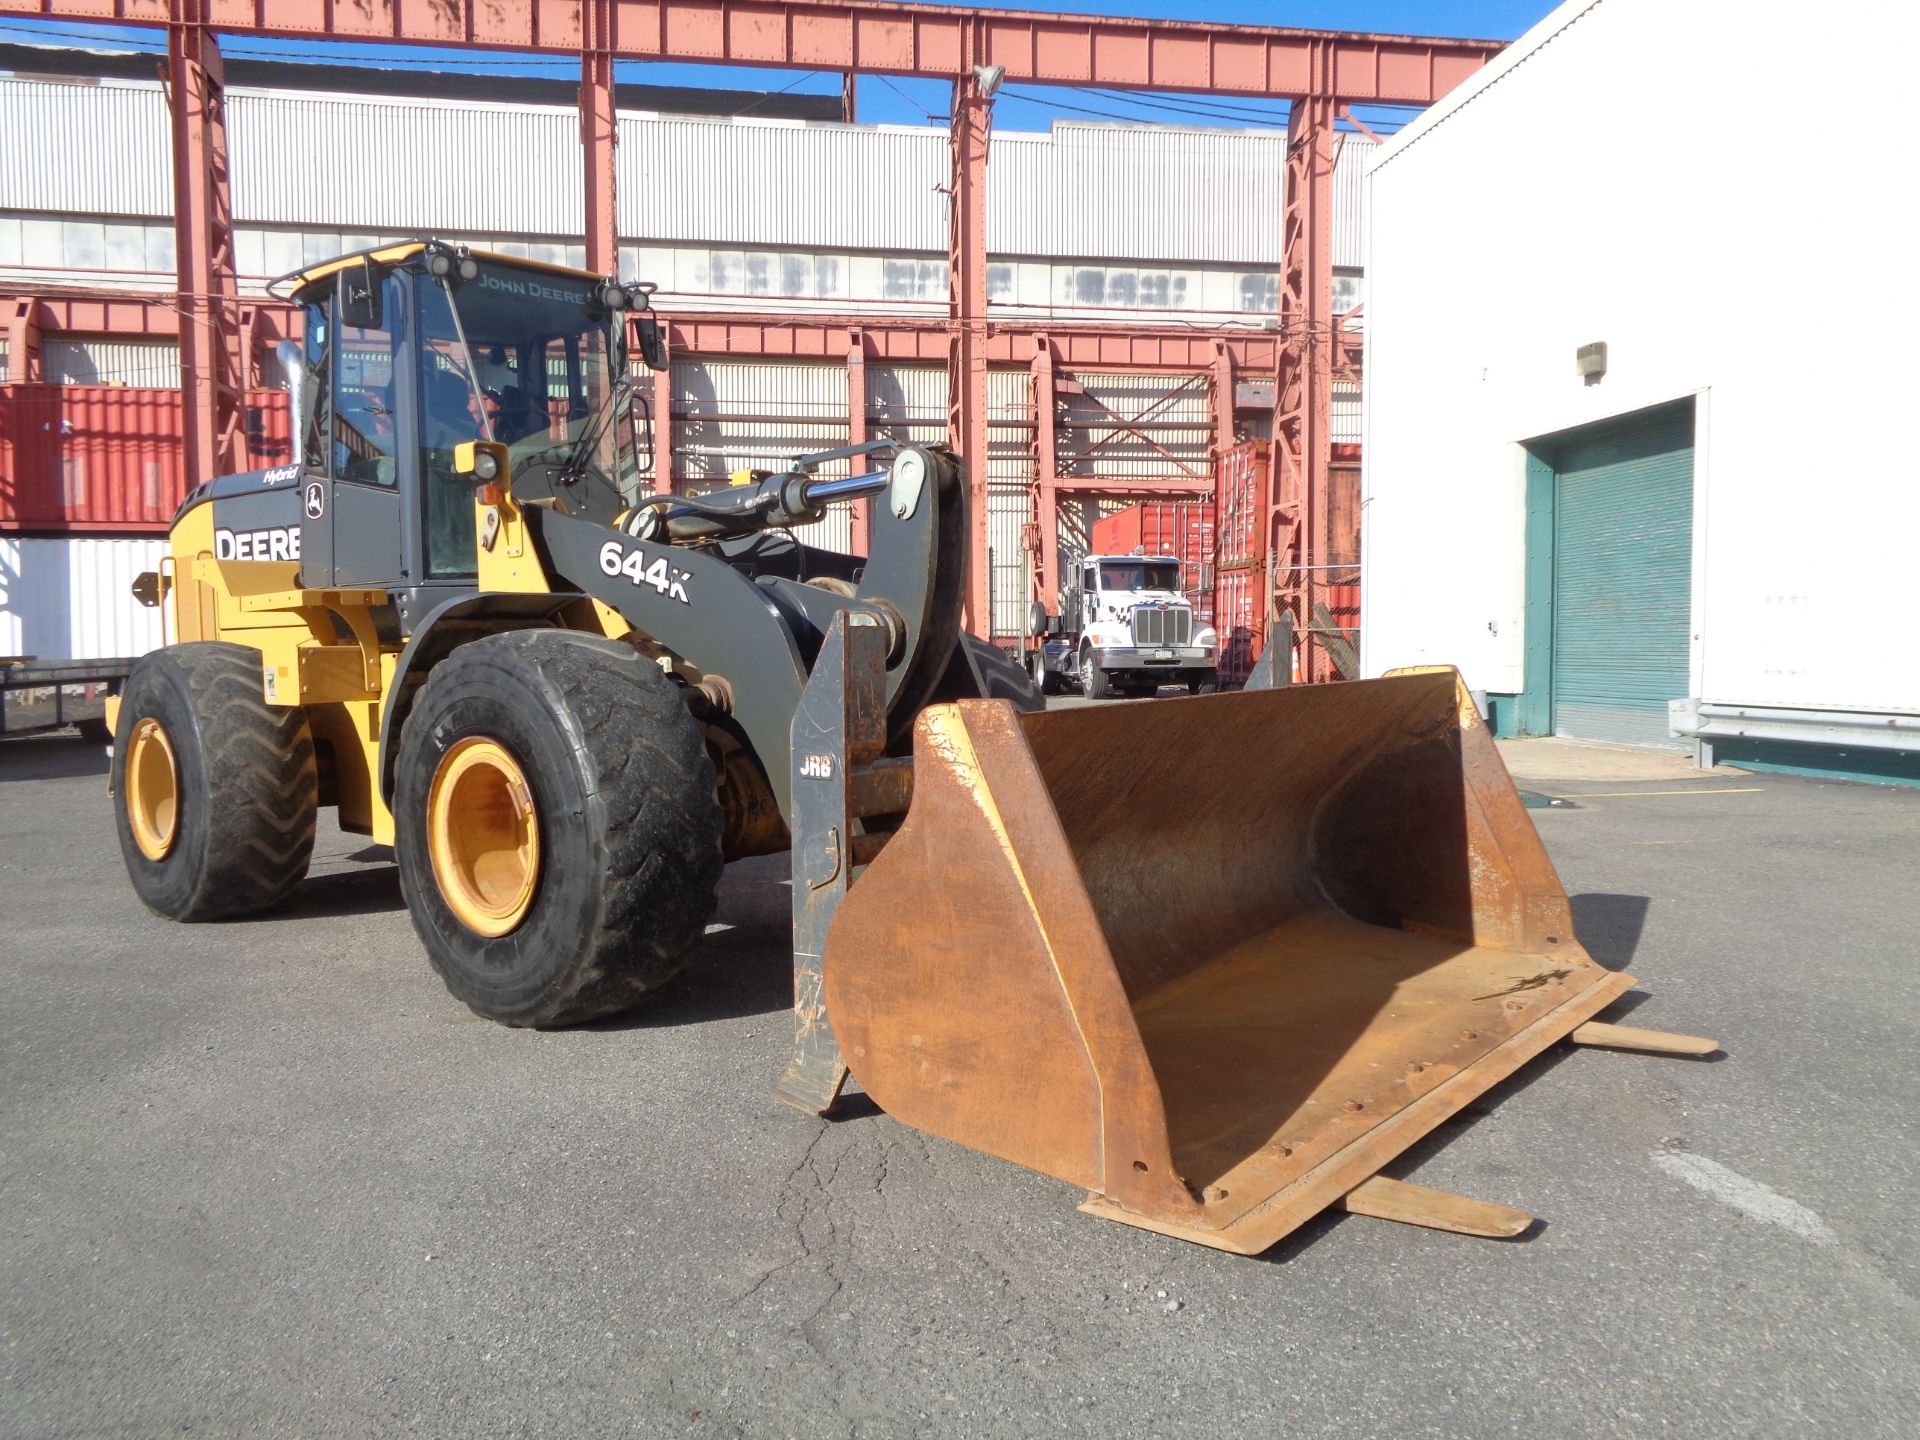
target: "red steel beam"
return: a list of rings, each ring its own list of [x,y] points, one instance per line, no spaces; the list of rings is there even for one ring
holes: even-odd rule
[[[777,359],[844,361],[853,336],[861,336],[869,363],[941,365],[946,361],[949,343],[947,323],[910,317],[759,313],[748,315],[662,308],[656,312],[673,350],[682,353]],[[993,367],[1029,368],[1038,336],[1046,336],[1059,369],[1171,372],[1209,369],[1215,364],[1216,346],[1223,347],[1236,371],[1272,374],[1281,348],[1276,336],[1242,328],[1142,327],[994,321],[990,324],[985,347]],[[31,298],[37,306],[47,333],[162,338],[177,337],[181,326],[177,304],[171,293],[34,289],[3,292],[0,302]],[[241,301],[241,311],[272,317],[281,334],[298,334],[297,307],[274,301]],[[1346,333],[1350,345],[1358,332]]]
[[[963,79],[977,62],[1004,66],[1011,82],[1263,97],[1321,97],[1354,104],[1430,105],[1504,49],[1499,41],[992,10],[859,0],[613,0],[610,52],[620,58]],[[490,0],[206,0],[205,23],[227,34],[580,53],[589,27],[578,4],[546,0],[504,5]],[[0,0],[0,14],[79,22],[153,26],[186,19],[181,8],[204,0]]]

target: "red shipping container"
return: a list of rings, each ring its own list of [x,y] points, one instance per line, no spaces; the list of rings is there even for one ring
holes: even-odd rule
[[[185,493],[182,396],[178,390],[106,386],[24,384],[0,387],[0,531],[164,533]],[[283,391],[254,391],[246,399],[241,469],[252,469],[287,463],[292,457],[289,396]]]
[[[1223,569],[1257,564],[1264,560],[1267,542],[1265,522],[1271,507],[1270,466],[1270,447],[1267,441],[1254,441],[1235,446],[1223,455],[1217,468],[1218,497],[1220,522],[1217,562]]]
[[[1176,557],[1181,563],[1181,586],[1200,623],[1211,623],[1213,610],[1213,557],[1215,542],[1215,505],[1205,501],[1151,501],[1137,504],[1094,523],[1091,538],[1091,554],[1132,554],[1136,549],[1145,554]]]

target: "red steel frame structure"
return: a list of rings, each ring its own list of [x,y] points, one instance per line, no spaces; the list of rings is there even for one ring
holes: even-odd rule
[[[1500,53],[1500,42],[941,7],[884,0],[526,0],[504,5],[488,0],[361,0],[349,7],[330,0],[0,0],[0,14],[76,22],[163,26],[168,34],[180,317],[189,485],[232,466],[239,451],[240,405],[252,360],[235,283],[218,34],[487,48],[578,56],[588,265],[617,271],[613,62],[635,59],[945,79],[953,84],[949,319],[944,326],[915,328],[908,349],[949,365],[950,439],[966,455],[986,454],[988,370],[994,363],[1028,366],[1034,382],[1036,589],[1051,596],[1058,582],[1051,501],[1071,484],[1054,473],[1052,385],[1081,352],[1103,367],[1197,343],[1182,367],[1211,375],[1217,450],[1232,442],[1232,373],[1259,370],[1277,376],[1276,436],[1289,477],[1276,491],[1274,595],[1294,613],[1311,679],[1331,672],[1311,637],[1317,566],[1323,563],[1332,381],[1342,353],[1332,314],[1330,234],[1335,117],[1349,104],[1429,105]],[[1060,327],[990,324],[986,304],[986,167],[992,91],[1000,81],[1237,96],[1290,101],[1281,327],[1276,355],[1248,364],[1251,342],[1232,334],[1065,334]],[[902,342],[897,324],[678,317],[670,343],[684,354],[779,354],[799,326],[834,333],[852,379],[880,342]],[[976,487],[969,623],[990,630],[985,486]],[[27,364],[34,315],[4,317]],[[1176,480],[1131,487],[1148,494],[1201,488]],[[671,386],[661,377],[654,413],[666,420]],[[672,483],[665,444],[656,483]],[[849,411],[865,430],[864,395]]]

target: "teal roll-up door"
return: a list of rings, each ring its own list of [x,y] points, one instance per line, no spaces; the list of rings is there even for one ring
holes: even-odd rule
[[[1689,693],[1694,419],[1691,401],[1589,426],[1560,439],[1550,455],[1555,474],[1552,674],[1551,691],[1554,734],[1578,738],[1647,745],[1680,745],[1668,732],[1668,702]]]

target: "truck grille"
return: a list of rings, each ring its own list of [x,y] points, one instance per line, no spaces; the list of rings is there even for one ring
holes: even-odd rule
[[[1192,627],[1192,613],[1190,608],[1183,606],[1165,609],[1158,609],[1141,606],[1132,611],[1132,633],[1135,646],[1181,646],[1190,643]]]

